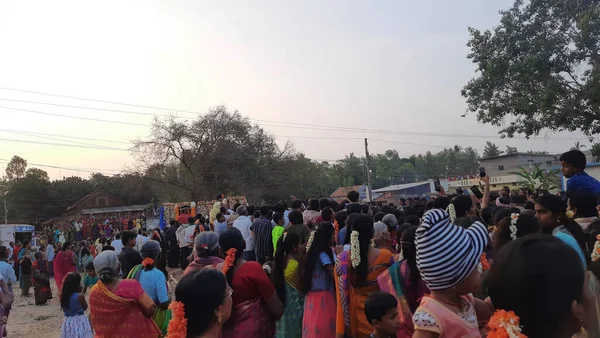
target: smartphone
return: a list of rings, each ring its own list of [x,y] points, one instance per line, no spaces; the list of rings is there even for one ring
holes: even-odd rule
[[[441,190],[441,184],[439,179],[435,179],[434,181],[435,191],[440,192]]]
[[[479,199],[483,198],[483,194],[477,185],[473,185],[470,189],[475,196]]]
[[[480,167],[480,178],[484,178],[486,176],[486,172],[484,167]]]

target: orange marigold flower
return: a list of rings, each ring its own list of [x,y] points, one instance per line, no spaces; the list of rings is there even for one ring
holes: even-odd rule
[[[485,252],[481,254],[480,261],[480,262],[482,266],[482,270],[485,271],[490,269],[490,264],[488,260],[487,261],[487,256]]]
[[[230,248],[226,253],[226,257],[223,264],[222,269],[222,271],[225,275],[233,265],[235,261],[235,257],[237,250],[234,248]]]
[[[497,310],[494,314],[490,319],[488,323],[489,332],[487,338],[527,338],[527,336],[521,333],[521,329],[519,325],[519,318],[513,311]]]
[[[145,267],[150,266],[154,264],[154,260],[151,258],[146,258],[142,261],[142,265]]]
[[[187,320],[185,317],[185,313],[184,304],[180,302],[173,302],[168,306],[172,313],[172,318],[169,322],[168,327],[167,338],[187,338]]]

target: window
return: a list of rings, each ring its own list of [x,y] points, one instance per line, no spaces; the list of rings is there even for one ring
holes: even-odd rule
[[[99,207],[103,207],[107,206],[107,199],[105,198],[98,198],[97,202],[97,206]]]
[[[499,165],[498,168],[499,171],[503,171],[504,169],[504,165]]]

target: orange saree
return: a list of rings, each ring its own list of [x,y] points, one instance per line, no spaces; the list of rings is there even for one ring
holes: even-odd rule
[[[154,338],[162,336],[161,332],[151,317],[147,317],[143,314],[142,309],[152,307],[154,304],[152,300],[143,290],[138,281],[134,280],[121,280],[113,294],[100,280],[91,290],[89,299],[90,305],[90,318],[97,338],[131,337],[148,338]]]

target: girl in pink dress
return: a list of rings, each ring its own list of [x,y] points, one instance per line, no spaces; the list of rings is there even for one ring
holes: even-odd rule
[[[486,322],[493,312],[492,306],[474,298],[471,294],[480,288],[480,270],[478,266],[483,252],[490,241],[486,225],[476,222],[467,229],[451,224],[448,213],[440,209],[432,209],[425,214],[423,223],[419,227],[416,232],[417,266],[431,293],[423,298],[413,316],[414,332],[413,338],[448,338],[481,337],[479,330],[479,321]]]

